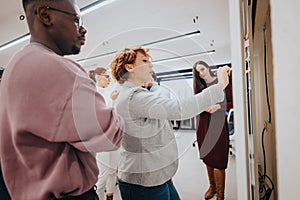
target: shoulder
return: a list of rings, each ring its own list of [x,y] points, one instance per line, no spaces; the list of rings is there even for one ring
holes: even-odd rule
[[[141,99],[145,98],[150,95],[151,95],[151,92],[146,89],[142,87],[135,86],[135,85],[129,82],[124,82],[119,88],[120,93],[118,98],[129,98],[129,100],[136,99]]]
[[[71,71],[76,73],[79,70],[84,71],[77,63],[69,59],[62,56],[56,54],[50,50],[40,46],[39,45],[29,44],[20,52],[18,58],[16,59],[19,64],[24,67],[28,68],[30,70],[40,72],[38,71],[43,71],[46,73],[56,72],[60,72],[62,75],[64,71]]]
[[[60,89],[66,88],[68,90],[76,84],[76,82],[82,82],[83,79],[89,82],[88,78],[85,72],[80,67],[80,66],[73,61],[53,53],[48,50],[30,45],[28,45],[14,57],[8,67],[10,68],[10,76],[14,83],[15,84],[20,87],[21,86],[40,89],[42,88],[47,90],[47,91],[51,90]]]
[[[140,87],[132,87],[134,88],[130,88],[129,91],[129,95],[130,99],[135,98],[140,98],[138,99],[144,98],[148,96],[149,96],[150,92],[150,91],[144,88]]]
[[[145,92],[149,92],[148,90],[140,86],[140,87],[135,85],[132,83],[128,81],[126,81],[126,82],[120,85],[119,88],[120,92],[135,93]]]

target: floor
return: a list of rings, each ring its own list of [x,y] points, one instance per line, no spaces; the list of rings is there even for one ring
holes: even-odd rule
[[[195,131],[179,131],[176,133],[176,137],[178,144],[180,161],[179,162],[179,168],[174,178],[174,183],[180,195],[182,200],[200,200],[204,199],[204,194],[208,188],[208,180],[206,172],[205,166],[201,160],[199,159],[197,146],[193,147],[192,145],[195,139]],[[225,200],[236,200],[237,198],[236,184],[235,161],[235,155],[230,155],[229,160],[228,167],[226,171],[226,175]],[[212,200],[216,200],[215,196]]]
[[[204,200],[204,194],[208,187],[208,179],[206,173],[205,167],[201,160],[198,157],[198,151],[197,146],[193,147],[193,143],[195,139],[195,131],[186,131],[180,130],[175,133],[178,144],[179,152],[179,168],[173,180],[182,200]],[[235,156],[231,155],[229,158],[229,162],[228,167],[226,171],[226,177],[225,200],[237,200],[236,184],[235,161]],[[114,200],[121,200],[119,194],[116,194]],[[216,200],[215,196],[212,200]]]

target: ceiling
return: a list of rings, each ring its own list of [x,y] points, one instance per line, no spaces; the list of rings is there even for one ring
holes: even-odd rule
[[[88,31],[86,38],[87,40],[79,55],[69,57],[77,61],[81,64],[88,70],[100,65],[108,67],[110,62],[115,54],[114,52],[128,46],[153,42],[155,43],[145,47],[149,48],[154,64],[154,71],[160,72],[191,68],[193,63],[201,59],[206,61],[212,65],[216,65],[224,63],[230,63],[230,43],[229,26],[228,1],[220,0],[153,0],[149,1],[143,0],[77,0],[77,3],[82,10],[83,15],[84,25]],[[5,67],[14,53],[28,43],[28,39],[18,44],[3,50],[2,45],[17,38],[28,34],[28,30],[26,20],[20,20],[20,16],[24,14],[21,4],[21,0],[11,0],[4,3],[0,9],[0,22],[1,26],[0,49],[0,66]],[[88,5],[101,2],[102,6],[86,14]],[[181,35],[197,31],[200,30],[200,34],[196,34],[189,36],[179,37]],[[213,54],[203,54],[205,51],[216,50]],[[173,39],[167,38],[178,37],[179,38]],[[166,39],[166,41],[158,42],[158,41]],[[107,5],[103,5],[104,1]]]

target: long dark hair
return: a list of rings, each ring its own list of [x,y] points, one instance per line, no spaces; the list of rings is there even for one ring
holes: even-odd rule
[[[196,94],[202,92],[203,89],[207,88],[207,85],[204,79],[200,78],[199,73],[196,69],[197,65],[202,65],[209,69],[209,72],[211,76],[215,77],[215,75],[211,70],[211,68],[206,62],[202,61],[197,61],[193,66],[193,70],[192,68],[193,74],[193,84],[194,94]]]

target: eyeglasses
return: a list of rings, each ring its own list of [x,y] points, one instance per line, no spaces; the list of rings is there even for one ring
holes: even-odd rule
[[[55,11],[63,13],[69,15],[76,17],[74,20],[74,21],[77,25],[79,30],[83,25],[83,21],[81,16],[80,18],[80,15],[73,13],[68,12],[66,11],[51,7],[47,6],[46,5],[46,9]]]
[[[103,76],[110,80],[110,76],[106,74],[101,74],[101,76]]]

